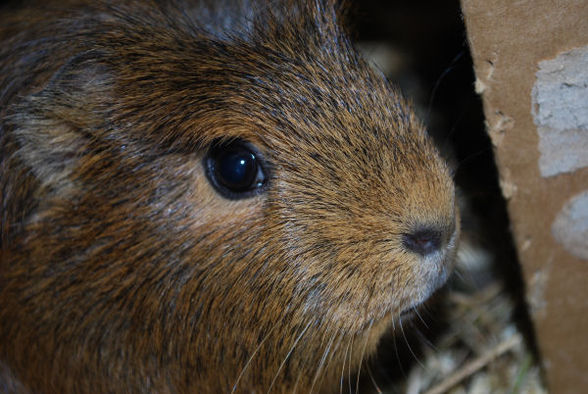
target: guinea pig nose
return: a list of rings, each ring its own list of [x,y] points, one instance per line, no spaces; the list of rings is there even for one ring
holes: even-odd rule
[[[410,251],[417,253],[423,256],[428,255],[440,249],[442,237],[442,232],[432,228],[423,228],[411,233],[403,234],[402,242],[404,247]]]

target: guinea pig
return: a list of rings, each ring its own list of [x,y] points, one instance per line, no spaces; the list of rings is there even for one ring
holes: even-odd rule
[[[69,1],[3,5],[0,18],[0,176],[1,198],[0,323],[0,388],[6,392],[63,393],[149,392],[174,393],[337,391],[343,379],[360,368],[395,322],[419,306],[444,283],[452,267],[460,230],[452,174],[404,98],[356,52],[343,27],[344,7],[334,0],[232,1]]]

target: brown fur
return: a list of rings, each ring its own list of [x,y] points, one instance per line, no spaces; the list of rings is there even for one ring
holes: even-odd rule
[[[273,392],[337,390],[343,369],[357,370],[398,315],[422,303],[444,280],[451,265],[458,231],[453,184],[447,169],[405,101],[357,55],[338,25],[338,7],[329,1],[284,1],[282,6],[263,10],[265,3],[209,10],[180,3],[129,1],[117,6],[70,1],[67,10],[47,4],[28,10],[5,8],[0,16],[0,146],[1,152],[0,387],[7,391],[61,392],[212,392]],[[267,190],[246,200],[227,200],[216,193],[204,175],[202,158],[213,140],[240,136],[259,148],[269,164]],[[444,229],[444,255],[432,261],[404,249],[400,237],[423,223]],[[228,28],[216,15],[230,15]],[[243,10],[256,11],[239,19]]]

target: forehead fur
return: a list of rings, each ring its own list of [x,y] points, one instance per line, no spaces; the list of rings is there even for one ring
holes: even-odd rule
[[[288,136],[311,143],[331,137],[341,141],[359,134],[370,135],[382,143],[410,131],[417,134],[414,138],[422,143],[422,129],[399,94],[395,91],[361,59],[341,30],[338,9],[331,1],[288,1],[289,6],[274,12],[269,2],[263,5],[240,2],[242,9],[230,9],[241,17],[229,25],[219,16],[227,14],[222,2],[214,6],[205,2],[189,13],[181,12],[169,1],[156,12],[144,13],[134,4],[133,13],[127,12],[128,4],[106,8],[99,23],[90,20],[85,45],[92,46],[91,58],[77,58],[78,68],[88,67],[86,63],[98,63],[112,71],[116,102],[101,103],[109,108],[115,124],[135,125],[144,138],[179,146],[196,148],[207,145],[212,139],[239,136],[267,146],[288,142]],[[124,114],[124,119],[117,119],[117,114]],[[202,8],[208,10],[202,18]]]
[[[176,1],[149,3],[128,0],[116,5],[99,3],[90,10],[80,9],[78,19],[57,19],[45,29],[53,32],[57,42],[65,36],[72,39],[69,46],[54,47],[53,55],[65,62],[43,94],[49,96],[43,110],[67,117],[69,123],[94,133],[93,138],[103,143],[120,143],[130,150],[151,151],[201,151],[217,138],[241,137],[273,154],[274,163],[290,167],[291,173],[306,177],[305,168],[312,167],[316,177],[334,181],[339,177],[363,180],[389,180],[385,190],[403,190],[411,187],[400,183],[407,173],[419,168],[422,174],[445,170],[419,123],[400,94],[362,60],[341,30],[339,6],[330,0],[303,1],[287,0],[287,6],[274,10],[271,2],[200,2],[187,11]],[[120,135],[114,142],[109,137],[113,132]],[[99,114],[94,119],[88,113]],[[124,137],[116,131],[124,130]]]
[[[404,99],[356,53],[340,26],[341,12],[336,2],[329,0],[304,1],[288,0],[287,5],[274,9],[271,2],[204,0],[187,9],[180,1],[143,2],[128,0],[115,4],[101,3],[75,11],[76,19],[66,13],[45,24],[48,51],[60,66],[38,101],[26,104],[25,114],[31,118],[31,111],[52,113],[51,117],[65,117],[67,123],[91,132],[93,139],[102,143],[118,143],[144,151],[204,151],[214,139],[241,137],[277,156],[289,151],[292,169],[314,166],[329,172],[326,163],[338,163],[340,171],[367,168],[367,174],[356,174],[355,178],[385,178],[411,169],[432,167],[434,172],[444,167]],[[117,140],[108,137],[114,133],[120,134]],[[405,185],[392,184],[399,190]],[[17,49],[27,51],[27,44]]]

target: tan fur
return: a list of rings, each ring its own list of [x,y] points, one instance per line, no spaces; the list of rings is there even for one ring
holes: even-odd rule
[[[229,7],[214,12],[233,14],[234,32],[202,25],[203,7],[178,3],[126,1],[116,7],[73,1],[23,10],[5,8],[0,16],[0,73],[1,137],[0,389],[39,392],[223,392],[310,391],[337,391],[343,368],[353,370],[374,351],[382,334],[401,313],[417,306],[444,282],[452,263],[459,228],[450,174],[404,99],[357,56],[338,24],[339,7],[328,1],[291,1],[263,10],[265,2],[253,3],[254,16],[244,18]],[[205,176],[201,159],[214,139],[240,137],[257,146],[269,164],[267,189],[244,200],[226,200],[212,188]],[[443,252],[433,260],[405,250],[400,238],[424,223],[443,229]]]

